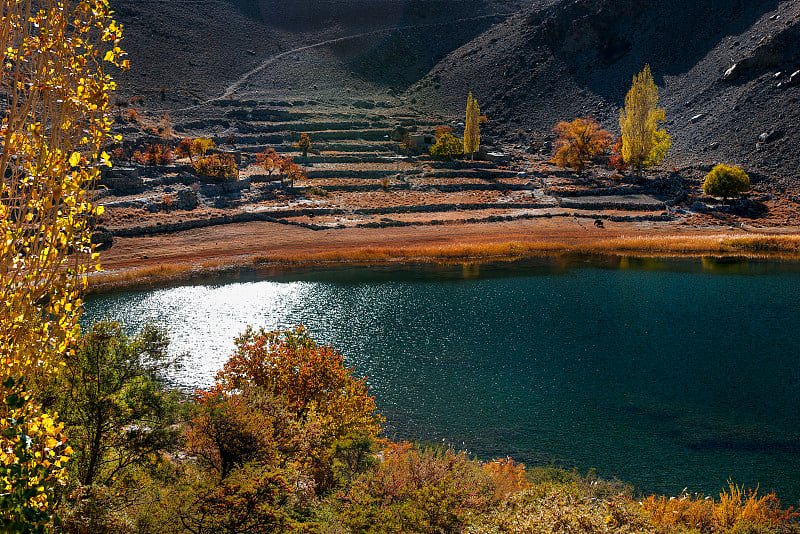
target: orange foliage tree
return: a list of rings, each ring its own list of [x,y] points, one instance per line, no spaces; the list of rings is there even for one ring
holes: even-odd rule
[[[383,418],[377,413],[374,398],[369,396],[364,378],[355,379],[352,369],[346,368],[341,353],[327,346],[318,346],[302,326],[290,330],[269,332],[249,329],[236,340],[236,351],[217,375],[214,388],[197,394],[197,410],[187,434],[190,451],[217,474],[216,480],[223,483],[231,477],[243,476],[241,471],[254,467],[273,471],[311,492],[323,493],[336,485],[341,475],[349,476],[364,463],[372,442],[380,431]],[[203,507],[202,497],[196,506]]]
[[[198,391],[196,399],[199,409],[187,434],[189,450],[205,464],[218,473],[220,479],[226,478],[234,468],[241,467],[249,462],[257,461],[271,465],[285,466],[290,459],[295,458],[306,448],[310,434],[306,427],[299,423],[278,398],[265,392],[258,387],[246,386],[237,394],[232,394],[219,385],[205,391]]]
[[[552,162],[561,167],[569,167],[581,174],[585,168],[586,163],[604,152],[609,148],[612,137],[609,132],[601,128],[599,124],[592,119],[578,118],[571,122],[559,122],[554,129],[557,139],[555,145],[556,152]]]
[[[277,396],[285,398],[287,405],[301,421],[312,420],[318,424],[323,440],[329,443],[350,434],[377,436],[383,419],[376,411],[374,397],[369,396],[365,378],[354,378],[353,369],[345,367],[341,353],[329,346],[318,346],[303,326],[289,330],[267,332],[262,329],[255,331],[250,328],[235,340],[236,351],[216,376],[217,383],[227,390],[239,390],[251,383]]]
[[[256,155],[256,164],[267,172],[271,176],[274,170],[280,168],[283,158],[277,154],[275,150],[270,148],[261,152]]]

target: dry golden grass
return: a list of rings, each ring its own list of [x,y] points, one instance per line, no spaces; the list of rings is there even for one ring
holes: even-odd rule
[[[298,264],[329,263],[372,263],[376,262],[433,261],[515,259],[532,256],[538,256],[566,251],[568,247],[555,243],[529,243],[509,242],[503,243],[464,245],[451,245],[436,247],[398,247],[362,248],[306,254],[259,256],[253,257],[254,263],[277,263]]]
[[[112,290],[136,286],[144,286],[174,280],[180,280],[192,274],[193,270],[192,265],[180,264],[164,264],[156,266],[152,266],[116,271],[101,271],[89,277],[89,292]]]
[[[783,509],[779,500],[773,492],[759,497],[756,490],[746,490],[730,482],[728,490],[721,493],[718,500],[701,496],[692,496],[685,493],[679,497],[651,496],[642,501],[642,506],[655,526],[670,529],[686,527],[704,532],[712,531],[717,532],[736,530],[747,530],[770,529],[786,525],[796,520],[800,515],[791,508]]]
[[[110,290],[133,286],[143,286],[187,279],[194,276],[230,270],[240,267],[285,266],[298,266],[418,262],[455,262],[512,261],[517,259],[568,254],[619,255],[663,257],[690,256],[738,256],[792,259],[800,259],[800,235],[781,236],[760,234],[739,237],[723,234],[699,236],[670,236],[624,237],[566,245],[558,242],[516,242],[428,246],[364,247],[313,253],[257,255],[209,260],[199,264],[171,264],[100,273],[90,279],[91,291]]]

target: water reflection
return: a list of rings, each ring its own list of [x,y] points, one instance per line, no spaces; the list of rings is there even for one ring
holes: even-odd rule
[[[798,265],[747,260],[724,264],[714,259],[672,261],[635,258],[561,258],[497,264],[452,264],[339,268],[293,272],[273,271],[267,280],[258,272],[243,269],[236,280],[216,279],[206,284],[88,297],[85,321],[106,317],[122,320],[133,330],[152,319],[166,326],[173,341],[172,351],[191,353],[184,374],[175,378],[188,386],[207,385],[233,349],[233,338],[248,325],[273,329],[304,323],[318,341],[338,347],[360,375],[367,375],[381,411],[387,416],[390,434],[460,444],[483,456],[514,454],[519,460],[596,468],[602,476],[617,476],[649,491],[677,493],[684,487],[715,494],[731,476],[737,483],[777,490],[785,500],[800,499],[800,354],[795,334],[800,326],[800,307],[796,306],[800,277]]]

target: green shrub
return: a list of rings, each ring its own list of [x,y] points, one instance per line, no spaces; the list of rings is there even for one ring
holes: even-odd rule
[[[704,193],[711,196],[722,197],[726,200],[746,192],[750,189],[750,183],[749,176],[741,169],[735,166],[730,166],[721,164],[714,167],[711,172],[707,175],[703,184],[703,189]]]
[[[455,137],[450,132],[443,132],[442,134],[437,136],[437,141],[430,149],[430,154],[436,158],[445,159],[451,159],[462,156],[464,152],[464,146],[463,141]]]
[[[238,179],[238,170],[233,156],[226,154],[213,154],[213,155],[202,157],[193,163],[193,167],[197,175],[202,178],[210,179],[217,182],[221,182],[234,181]]]

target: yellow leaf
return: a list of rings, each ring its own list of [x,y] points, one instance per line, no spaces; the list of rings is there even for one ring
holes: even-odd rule
[[[81,157],[79,153],[77,152],[73,152],[69,159],[69,165],[73,167],[78,165],[80,161]]]

